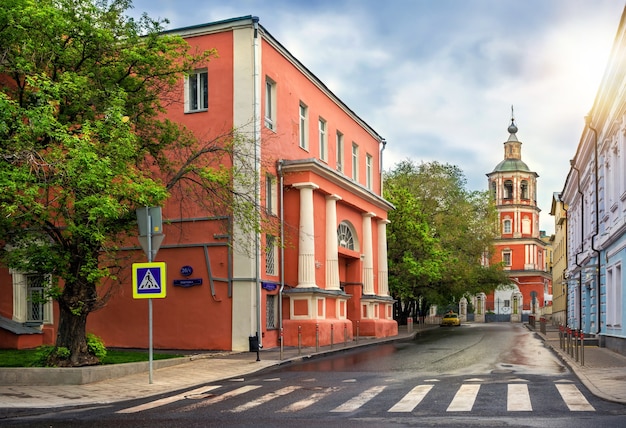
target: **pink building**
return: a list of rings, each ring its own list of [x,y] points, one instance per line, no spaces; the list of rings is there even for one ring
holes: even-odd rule
[[[163,211],[165,237],[155,260],[167,263],[167,297],[153,300],[154,348],[159,349],[196,349],[249,350],[249,337],[257,335],[264,348],[279,346],[282,330],[285,346],[296,346],[300,337],[303,346],[322,345],[350,340],[356,335],[383,337],[397,334],[387,282],[386,223],[391,204],[382,198],[381,164],[386,141],[348,107],[259,24],[258,18],[250,16],[170,31],[184,37],[190,45],[203,49],[216,48],[219,55],[180,81],[177,99],[171,100],[167,116],[191,129],[200,139],[213,138],[235,128],[243,138],[231,164],[221,163],[229,168],[253,160],[256,178],[253,194],[269,220],[279,225],[274,232],[260,234],[243,230],[232,217],[221,217],[186,202],[175,194]],[[133,299],[130,265],[119,292],[104,309],[89,316],[88,330],[102,337],[108,347],[147,347],[148,317],[146,300]],[[0,316],[21,325],[27,321],[24,308],[31,304],[20,298],[10,305],[3,299]],[[15,291],[16,273],[3,272],[2,295]],[[48,319],[42,320],[48,332],[55,326],[53,305],[47,305]],[[0,327],[0,347],[5,345],[3,337],[18,335]],[[137,249],[130,249],[137,261],[145,261],[145,255]],[[55,335],[39,335],[44,342]],[[232,233],[223,232],[230,221]]]

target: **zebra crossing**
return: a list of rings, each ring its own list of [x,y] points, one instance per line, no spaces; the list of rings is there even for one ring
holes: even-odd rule
[[[174,411],[185,412],[222,403],[239,396],[246,397],[246,401],[233,407],[227,407],[221,411],[233,413],[243,413],[267,404],[278,405],[275,413],[293,413],[300,412],[324,402],[336,404],[325,411],[332,413],[352,413],[364,409],[374,408],[388,414],[405,414],[433,406],[424,403],[429,395],[443,387],[435,381],[431,383],[422,383],[401,394],[396,391],[390,393],[383,402],[395,401],[391,406],[383,408],[375,404],[376,400],[389,390],[389,385],[377,385],[362,389],[353,387],[355,395],[345,401],[337,404],[332,397],[335,393],[342,398],[353,391],[347,385],[323,387],[306,387],[302,385],[292,385],[273,388],[268,385],[245,385],[231,389],[227,386],[215,385],[205,386],[188,392],[117,411],[117,413],[136,413],[182,401],[184,406]],[[472,412],[480,395],[494,385],[477,382],[465,382],[459,385],[445,409],[446,413]],[[500,394],[499,390],[495,394],[506,398],[506,412],[530,412],[534,411],[528,382],[515,382],[506,384],[506,394]],[[556,391],[555,398],[561,400],[570,412],[594,412],[595,408],[587,400],[575,384],[569,382],[554,381],[554,387]],[[434,402],[440,402],[442,398],[438,397]]]

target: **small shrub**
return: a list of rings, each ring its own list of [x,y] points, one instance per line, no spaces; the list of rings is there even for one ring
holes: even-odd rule
[[[107,354],[107,350],[102,339],[94,334],[89,333],[86,337],[88,349],[90,353],[96,356],[101,362],[105,358]]]
[[[31,366],[38,367],[47,367],[54,366],[50,362],[51,360],[68,359],[70,356],[70,350],[64,347],[46,346],[41,346],[37,348],[36,357]]]

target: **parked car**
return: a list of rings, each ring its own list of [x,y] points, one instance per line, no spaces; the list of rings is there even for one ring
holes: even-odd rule
[[[459,318],[458,314],[454,313],[446,313],[443,317],[441,322],[441,326],[460,326],[461,324],[460,318]]]

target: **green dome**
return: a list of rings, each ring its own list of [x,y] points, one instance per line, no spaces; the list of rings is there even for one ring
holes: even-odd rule
[[[493,172],[507,172],[514,171],[531,172],[529,168],[522,160],[516,159],[505,159],[496,166]]]

